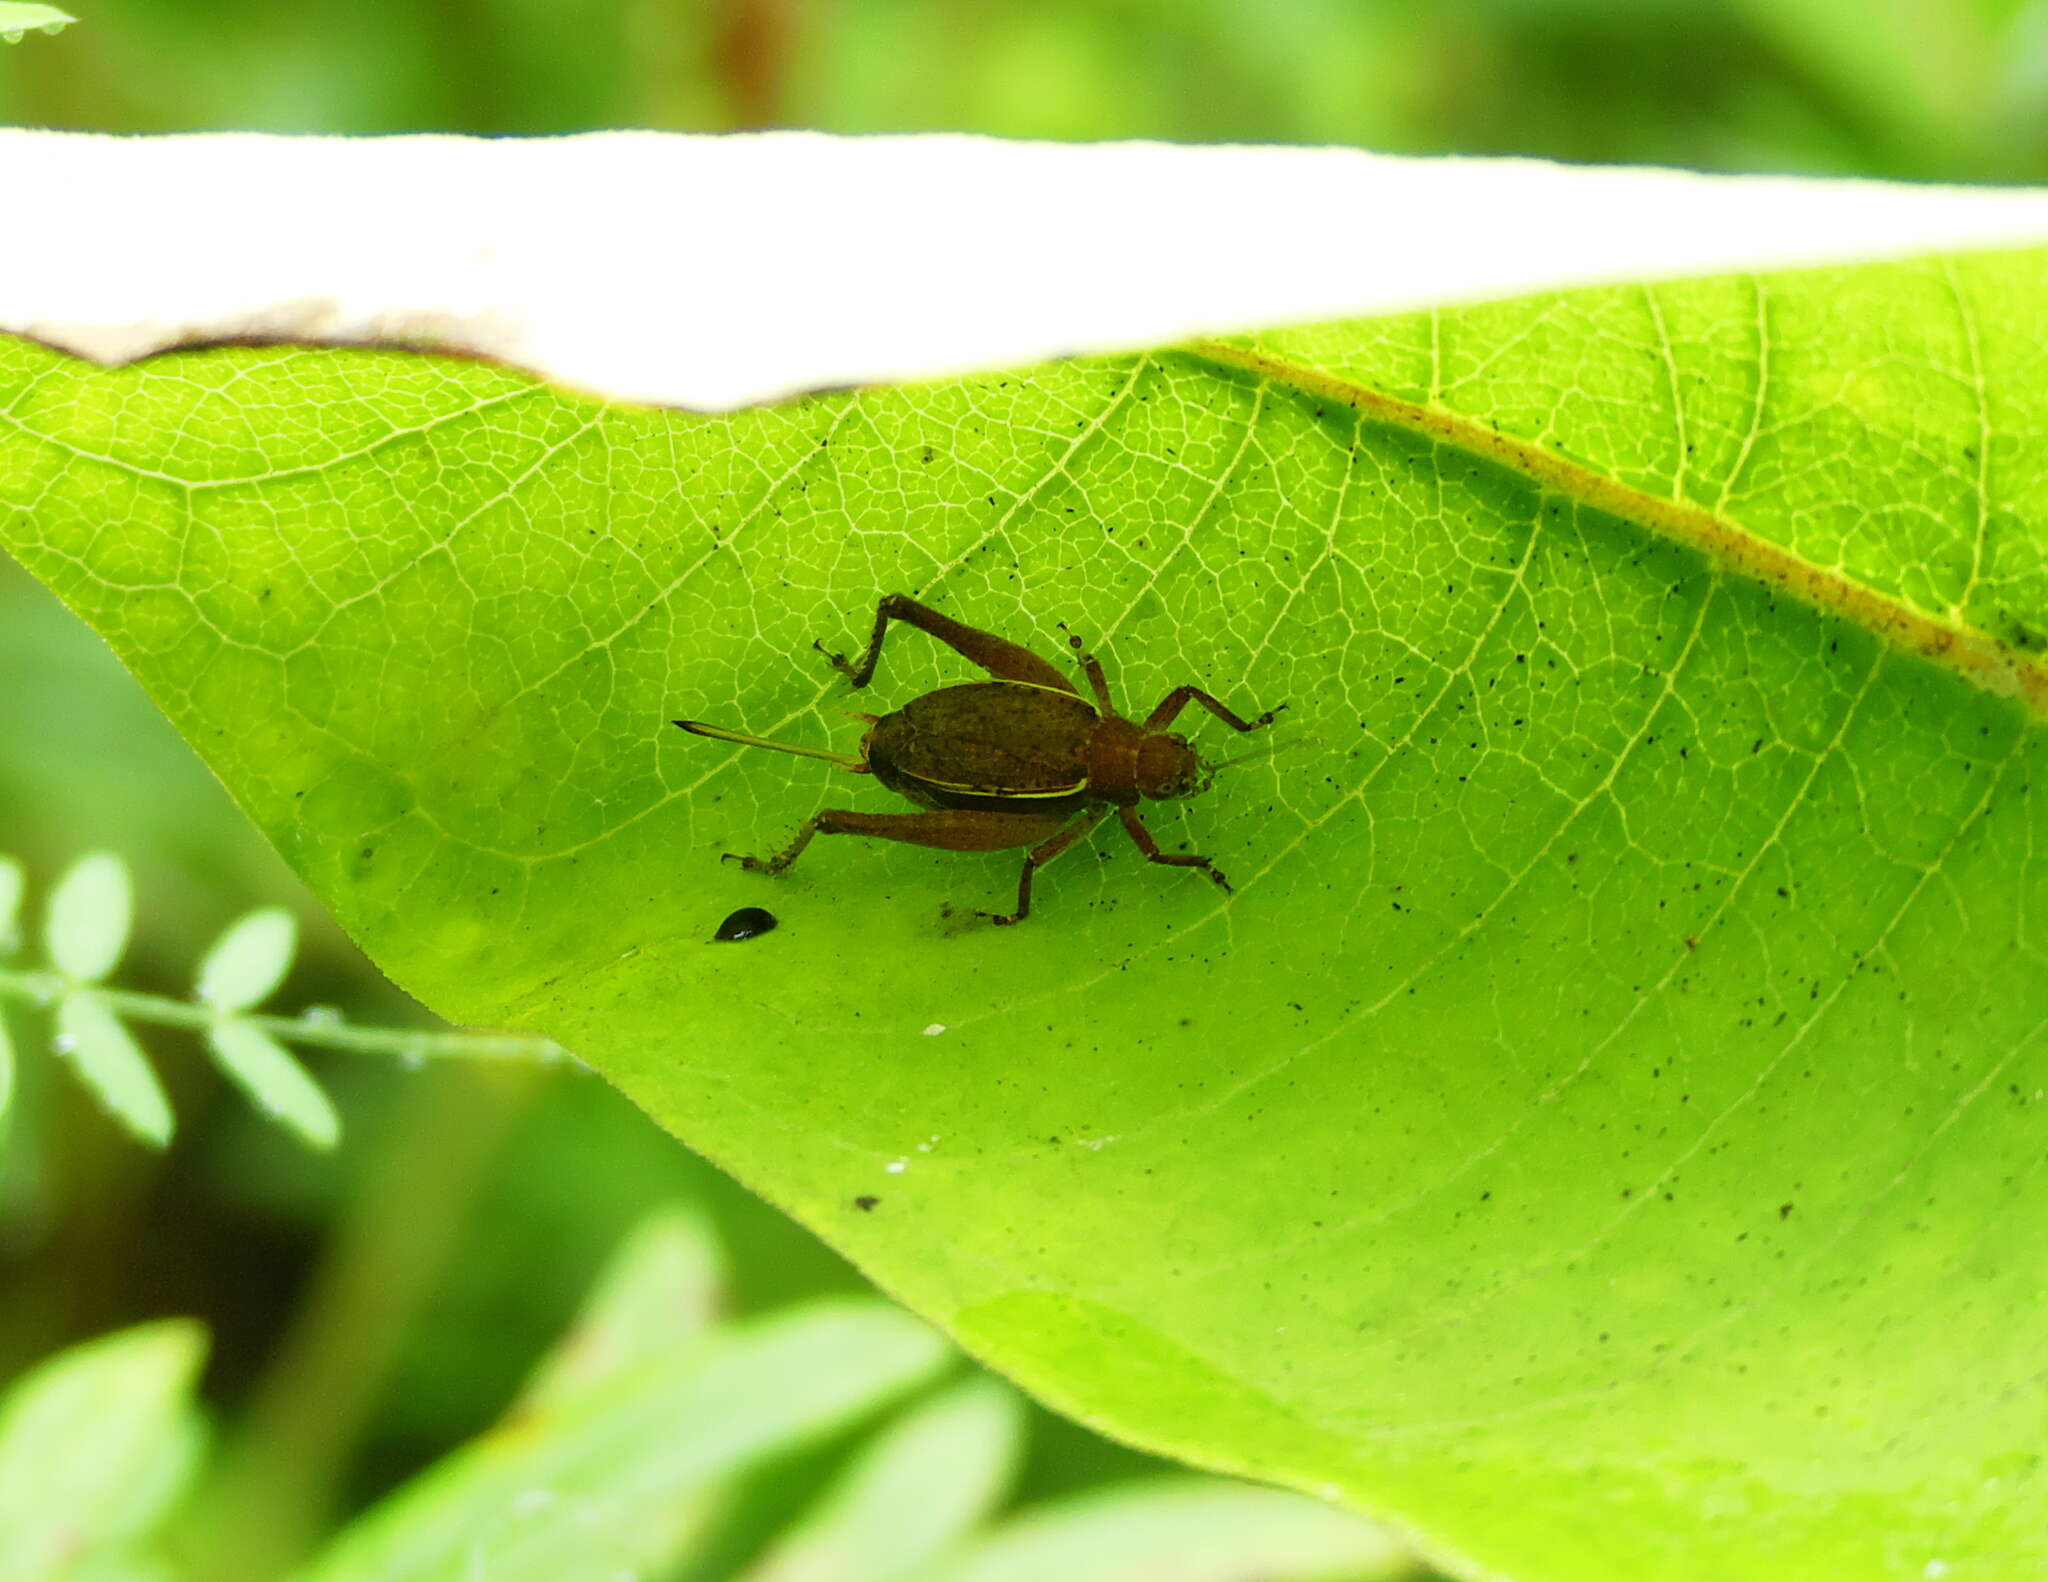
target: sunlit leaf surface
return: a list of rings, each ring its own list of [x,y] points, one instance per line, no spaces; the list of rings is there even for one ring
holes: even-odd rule
[[[112,643],[284,853],[393,977],[452,1018],[544,1029],[998,1367],[1089,1422],[1210,1465],[1340,1494],[1423,1535],[1442,1556],[1520,1578],[2031,1577],[2041,1570],[2043,951],[2038,654],[2048,637],[2048,257],[2038,252],[1543,298],[706,417],[599,406],[487,366],[364,353],[231,349],[103,373],[21,343],[0,348],[0,537]],[[1249,711],[1284,703],[1288,749],[1148,815],[1163,845],[1212,855],[1236,891],[1143,863],[1113,831],[1047,869],[1025,926],[974,922],[1013,891],[1017,861],[823,838],[778,882],[718,860],[777,847],[818,806],[904,809],[870,780],[673,731],[688,716],[847,752],[855,721],[970,671],[914,632],[893,637],[875,688],[855,699],[811,646],[849,649],[892,589],[1065,659],[1070,632],[1098,649],[1134,712],[1190,681]],[[757,904],[781,926],[745,943],[713,942],[722,918]],[[1437,430],[1359,415],[1410,402]],[[1189,716],[1205,750],[1238,746],[1215,721]]]

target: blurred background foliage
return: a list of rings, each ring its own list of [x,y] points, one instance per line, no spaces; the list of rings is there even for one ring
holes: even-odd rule
[[[2048,0],[583,0],[436,0],[368,6],[350,0],[76,0],[77,27],[0,50],[0,123],[81,130],[544,134],[623,126],[709,131],[792,125],[847,133],[957,129],[1014,137],[1335,142],[1401,152],[1459,152],[1964,181],[2038,181],[2048,177]],[[192,1046],[152,1036],[184,1130],[162,1157],[133,1145],[47,1060],[29,1059],[0,1150],[0,1380],[67,1344],[143,1319],[189,1313],[215,1337],[203,1390],[221,1420],[223,1476],[267,1476],[286,1551],[491,1420],[627,1228],[659,1202],[696,1202],[731,1252],[733,1301],[742,1313],[861,1283],[833,1254],[675,1144],[589,1075],[308,1056],[342,1107],[349,1133],[334,1156],[311,1156],[228,1092]],[[115,848],[137,868],[142,910],[124,984],[181,995],[197,951],[234,915],[265,901],[293,907],[307,936],[282,1000],[400,1026],[420,1015],[335,932],[103,648],[12,563],[0,558],[0,848],[20,854],[40,888],[82,850]],[[1041,1497],[1141,1467],[1143,1459],[1040,1416],[1022,1492]]]
[[[1025,138],[1139,138],[1350,143],[1398,152],[1458,152],[1959,180],[2038,181],[2048,169],[2048,0],[581,0],[426,0],[366,7],[351,0],[79,0],[80,26],[0,55],[0,121],[63,128],[146,132],[227,129],[368,134],[415,131],[542,135],[623,126],[713,131],[779,125],[852,133],[954,129]]]

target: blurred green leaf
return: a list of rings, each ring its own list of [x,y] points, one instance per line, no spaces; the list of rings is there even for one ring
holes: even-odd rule
[[[23,871],[18,861],[0,854],[0,959],[11,955],[18,946],[20,905],[24,889]],[[12,1103],[15,1074],[15,1058],[5,1006],[0,1004],[0,1122],[4,1122]]]
[[[1118,0],[975,0],[864,0],[858,5],[679,6],[664,0],[600,0],[574,7],[477,0],[470,6],[217,6],[197,0],[121,0],[0,74],[0,122],[104,131],[243,129],[345,133],[420,131],[561,133],[608,125],[724,130],[751,120],[848,132],[942,129],[1015,136],[1350,144],[1387,150],[1526,153],[1573,160],[2039,180],[2048,168],[2048,137],[2021,97],[1994,123],[1985,114],[2000,65],[2027,69],[2028,33],[1999,34],[2021,0],[1735,0],[1465,0],[1455,5],[1408,5],[1399,0]]]
[[[553,1409],[518,1413],[501,1428],[441,1463],[351,1527],[303,1574],[304,1582],[613,1582],[621,1573],[674,1565],[725,1481],[879,1409],[942,1367],[949,1352],[934,1333],[891,1307],[866,1300],[818,1303],[731,1330],[625,1372]]]
[[[818,1504],[744,1574],[744,1582],[900,1582],[967,1537],[999,1503],[1015,1471],[1022,1447],[1023,1403],[1006,1386],[986,1377],[970,1380],[903,1414],[854,1457]]]
[[[0,1123],[4,1123],[9,1113],[13,1097],[15,1078],[15,1056],[6,1008],[0,1004]]]
[[[109,974],[125,950],[132,919],[132,885],[125,862],[111,853],[96,853],[79,859],[61,876],[49,899],[44,924],[45,948],[57,969],[79,983],[95,983]]]
[[[25,888],[24,872],[17,859],[0,854],[0,956],[10,955],[18,948],[21,904]]]
[[[289,969],[296,949],[297,928],[293,914],[281,907],[264,907],[244,915],[223,932],[204,959],[199,970],[196,993],[198,1000],[221,1011],[239,1011],[257,1006],[274,991]]]
[[[544,1030],[1053,1404],[1142,1444],[1346,1498],[1518,1579],[1901,1574],[1936,1561],[2004,1581],[2045,1564],[2034,1384],[2045,1347],[2036,1104],[2048,1060],[2042,730],[2006,692],[2042,692],[2048,631],[2047,252],[2018,252],[1571,293],[706,416],[609,407],[487,365],[355,352],[228,349],[104,372],[25,344],[0,347],[0,535],[111,641],[288,858],[396,979],[456,1021]],[[815,765],[686,738],[662,722],[691,715],[821,745],[852,745],[847,695],[810,647],[853,644],[894,588],[1057,655],[1070,632],[1099,648],[1132,709],[1192,682],[1248,709],[1289,702],[1303,750],[1228,770],[1207,796],[1151,814],[1164,846],[1212,854],[1238,887],[1228,899],[1105,838],[1046,872],[1027,927],[979,929],[964,914],[1005,897],[1016,861],[823,840],[778,884],[718,860],[775,846],[826,799],[893,805]],[[899,633],[871,703],[892,708],[970,668]],[[733,908],[769,904],[782,926],[743,947],[711,943]]]
[[[139,1139],[159,1148],[168,1144],[175,1127],[174,1119],[166,1096],[143,1050],[118,1017],[89,989],[68,994],[57,1007],[55,1049],[69,1058],[81,1079],[106,1108]]]
[[[0,1399],[0,1576],[12,1582],[108,1582],[111,1578],[153,1575],[154,1568],[126,1551],[166,1514],[196,1468],[201,1440],[191,1395],[206,1343],[202,1329],[188,1320],[168,1320],[132,1328],[72,1348],[24,1374]]]
[[[1377,1529],[1336,1508],[1297,1495],[1214,1480],[1185,1479],[1115,1487],[1071,1498],[1015,1519],[959,1557],[928,1572],[927,1582],[1209,1582],[1359,1582],[1417,1576],[1420,1570],[1407,1550]]]
[[[22,0],[0,0],[0,40],[10,43],[18,42],[31,30],[48,34],[56,34],[77,19],[48,4],[26,3]]]
[[[1732,0],[1733,10],[1847,105],[1866,126],[1919,155],[1919,167],[1930,172],[1969,167],[1989,129],[1987,114],[1995,102],[1998,21],[1986,5],[1969,0]]]
[[[331,1100],[290,1051],[262,1029],[232,1019],[209,1026],[206,1036],[217,1063],[247,1093],[252,1102],[316,1150],[330,1150],[340,1138],[341,1122]]]
[[[67,1582],[186,1582],[176,1568],[167,1560],[158,1557],[121,1555],[112,1556],[91,1565],[75,1577],[67,1578]]]
[[[710,1332],[723,1304],[726,1272],[724,1251],[702,1212],[676,1207],[649,1217],[625,1241],[595,1285],[570,1331],[534,1372],[519,1400],[520,1411],[555,1412],[629,1371],[682,1353]]]

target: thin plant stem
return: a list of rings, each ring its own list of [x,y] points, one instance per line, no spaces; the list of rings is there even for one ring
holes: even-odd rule
[[[396,1055],[409,1058],[452,1057],[548,1062],[566,1059],[569,1052],[547,1039],[511,1034],[455,1031],[447,1032],[357,1027],[311,1010],[296,1017],[249,1013],[224,1013],[206,1005],[141,992],[75,984],[56,971],[0,969],[0,996],[46,1007],[70,992],[89,992],[125,1018],[153,1024],[200,1030],[230,1020],[253,1026],[287,1043],[362,1053]]]

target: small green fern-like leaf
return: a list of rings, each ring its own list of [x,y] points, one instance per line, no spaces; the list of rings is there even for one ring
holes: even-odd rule
[[[167,1145],[176,1127],[169,1102],[142,1049],[123,1024],[98,996],[86,990],[69,994],[58,1004],[56,1049],[71,1058],[81,1078],[108,1110],[141,1140],[159,1148]]]
[[[127,867],[119,857],[109,853],[95,853],[80,859],[63,875],[51,897],[45,920],[45,945],[53,965],[76,983],[95,983],[105,978],[119,961],[129,938],[133,912],[132,883]]]
[[[337,1013],[314,1007],[295,1017],[261,1014],[254,1009],[278,987],[294,960],[298,926],[288,910],[273,906],[247,912],[224,931],[202,959],[191,1000],[134,991],[106,982],[126,947],[133,918],[132,880],[123,859],[103,852],[79,860],[60,878],[46,910],[42,935],[49,964],[0,965],[0,1003],[12,998],[39,1010],[58,1006],[54,1051],[74,1057],[79,1074],[110,1111],[141,1138],[162,1145],[173,1131],[169,1105],[127,1023],[175,1026],[205,1036],[218,1065],[262,1109],[314,1149],[331,1149],[340,1138],[340,1118],[331,1100],[289,1049],[299,1043],[419,1061],[431,1055],[552,1060],[564,1054],[552,1041],[499,1034],[346,1027]],[[0,854],[0,962],[17,949],[24,873],[17,861]],[[13,1053],[0,1026],[0,1116],[4,1116],[12,1089]]]
[[[252,1009],[274,992],[290,968],[296,948],[296,923],[291,913],[274,905],[247,913],[226,929],[205,957],[198,972],[196,996],[200,1002],[223,1013]]]
[[[208,1030],[208,1042],[217,1062],[261,1110],[280,1122],[309,1146],[324,1151],[333,1148],[340,1136],[341,1120],[327,1094],[278,1040],[247,1022],[223,1020]]]

